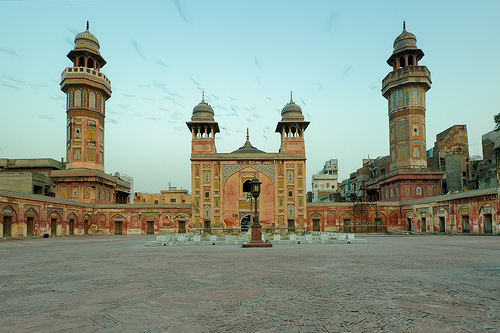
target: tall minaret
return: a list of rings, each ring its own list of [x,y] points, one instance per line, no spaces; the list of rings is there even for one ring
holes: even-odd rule
[[[304,133],[310,122],[304,120],[301,108],[293,102],[292,93],[290,95],[290,102],[284,106],[281,112],[282,119],[277,125],[275,132],[280,133],[281,135],[281,142],[280,153],[301,153],[305,154],[305,148]]]
[[[202,95],[202,100],[193,110],[191,121],[187,122],[186,123],[192,134],[192,140],[191,153],[193,154],[216,153],[215,138],[215,134],[220,132],[218,124],[214,119],[214,112],[211,106],[204,101],[204,91]]]
[[[96,169],[104,172],[104,134],[105,102],[111,95],[111,82],[99,71],[106,63],[99,51],[99,42],[95,36],[89,32],[89,25],[87,21],[87,29],[75,37],[75,48],[66,55],[73,63],[73,67],[66,68],[61,75],[61,90],[67,94],[67,155],[68,169]]]
[[[403,21],[403,31],[395,40],[393,46],[393,52],[387,62],[394,69],[382,80],[382,94],[388,101],[388,107],[390,139],[390,169],[405,168],[423,168],[427,167],[426,152],[425,119],[425,92],[431,88],[430,71],[424,66],[419,66],[418,62],[424,55],[423,51],[417,48],[415,35],[406,31],[405,23]]]

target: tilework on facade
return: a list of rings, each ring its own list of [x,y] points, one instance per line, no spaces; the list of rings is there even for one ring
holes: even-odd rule
[[[234,173],[246,167],[251,167],[260,171],[268,176],[271,180],[274,185],[275,181],[275,164],[223,164],[222,167],[222,179],[223,185],[228,177]]]

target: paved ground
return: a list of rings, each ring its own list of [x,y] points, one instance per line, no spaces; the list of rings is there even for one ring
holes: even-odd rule
[[[0,332],[352,332],[402,332],[500,332],[500,237],[458,236],[356,236],[367,239],[368,244],[332,245],[285,245],[261,249],[243,249],[237,246],[145,247],[145,242],[155,238],[150,236],[99,236],[0,241]]]

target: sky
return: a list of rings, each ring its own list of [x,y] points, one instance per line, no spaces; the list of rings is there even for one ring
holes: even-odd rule
[[[65,158],[66,126],[65,94],[60,90],[60,74],[73,63],[65,56],[73,49],[75,35],[85,30],[88,19],[91,31],[100,42],[100,52],[107,63],[101,70],[111,81],[113,93],[106,106],[105,143],[105,172],[119,172],[134,177],[134,191],[156,193],[171,186],[190,190],[190,153],[191,135],[186,125],[205,90],[205,99],[213,108],[222,133],[216,135],[217,152],[232,152],[244,144],[248,127],[252,145],[266,152],[278,152],[281,136],[274,132],[283,107],[290,99],[290,91],[310,124],[305,133],[306,146],[308,191],[312,174],[322,169],[324,162],[332,158],[338,158],[340,181],[362,166],[362,159],[388,155],[389,150],[387,101],[381,96],[381,80],[393,69],[385,63],[392,53],[393,40],[402,32],[402,21],[406,20],[406,29],[417,36],[417,45],[426,54],[419,63],[431,71],[432,86],[426,96],[427,149],[432,148],[437,134],[456,124],[467,124],[470,155],[481,155],[481,136],[494,128],[493,115],[499,113],[499,65],[500,1],[491,0],[463,1],[360,1],[309,0],[239,1],[233,0],[95,1],[0,1],[0,158]]]

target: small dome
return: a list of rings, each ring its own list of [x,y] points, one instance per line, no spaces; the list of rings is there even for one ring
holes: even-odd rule
[[[286,104],[283,108],[281,112],[282,118],[299,118],[303,120],[303,116],[301,108],[296,104],[293,102],[292,97],[292,92],[291,95],[290,102]]]
[[[192,120],[207,119],[213,120],[214,116],[214,112],[211,106],[204,101],[204,91],[203,93],[202,100],[198,105],[193,108]]]
[[[403,30],[401,34],[396,38],[393,44],[393,54],[397,53],[404,50],[410,49],[414,50],[418,49],[416,44],[417,40],[415,35],[411,33],[406,31],[405,27],[405,23],[403,21]]]
[[[83,32],[80,33],[76,35],[74,42],[75,42],[75,48],[77,48],[80,46],[85,47],[89,47],[97,51],[98,51],[100,47],[98,39],[91,33],[89,31],[89,24],[87,20],[87,29]]]

